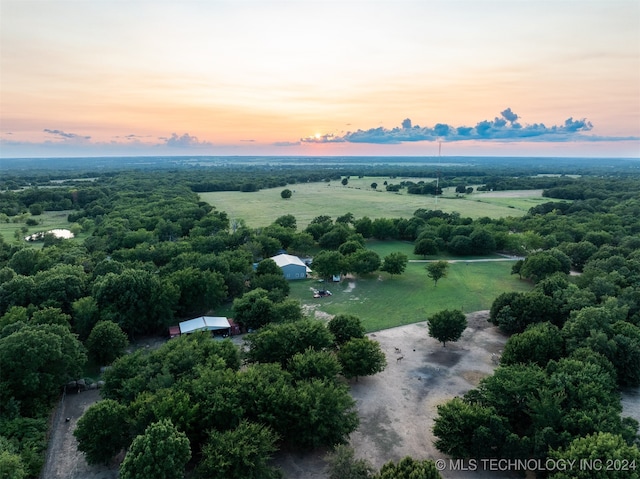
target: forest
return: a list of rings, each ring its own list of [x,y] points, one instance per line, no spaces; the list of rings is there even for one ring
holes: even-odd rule
[[[412,457],[374,471],[340,447],[359,423],[347,384],[386,366],[376,342],[367,338],[357,316],[338,315],[326,325],[306,317],[299,303],[289,298],[289,285],[269,258],[281,251],[313,258],[322,276],[338,272],[365,276],[380,270],[402,275],[403,257],[380,257],[365,247],[371,239],[411,241],[415,253],[426,257],[481,256],[498,252],[523,256],[511,272],[532,284],[531,292],[504,292],[492,304],[489,321],[510,336],[495,372],[471,391],[438,407],[434,428],[438,449],[453,458],[615,459],[635,467],[622,476],[604,471],[600,477],[638,477],[640,458],[637,420],[622,416],[620,389],[640,386],[640,178],[627,162],[604,173],[601,165],[588,163],[567,177],[568,166],[545,164],[545,170],[486,165],[476,166],[337,165],[306,167],[226,163],[218,168],[181,167],[41,170],[11,170],[0,182],[0,224],[15,225],[15,236],[0,235],[0,471],[15,479],[38,477],[43,461],[49,415],[66,384],[84,376],[89,367],[107,366],[101,400],[89,409],[74,432],[89,463],[108,463],[122,450],[126,451],[119,477],[136,479],[148,467],[158,467],[158,477],[281,477],[269,460],[279,448],[336,448],[331,477],[410,477],[411,471],[421,471],[422,477],[440,477],[432,461]],[[493,190],[542,189],[547,201],[520,217],[474,218],[423,208],[408,218],[355,218],[347,209],[336,219],[320,213],[304,228],[298,228],[295,214],[284,214],[268,227],[255,228],[200,200],[198,193],[222,190],[252,192],[266,188],[283,188],[301,182],[321,182],[377,172],[381,175],[423,177],[427,185],[438,175],[440,188],[474,184]],[[228,304],[243,330],[249,330],[247,351],[241,351],[229,341],[213,341],[201,334],[170,341],[157,350],[126,353],[128,345],[143,336],[167,334],[167,327],[185,318],[206,314]],[[68,241],[48,234],[35,244],[23,241],[21,225],[37,225],[40,217],[49,211],[64,211],[77,238]],[[152,458],[145,444],[163,444]],[[570,477],[559,471],[548,475],[556,479]],[[418,194],[434,194],[423,187]]]

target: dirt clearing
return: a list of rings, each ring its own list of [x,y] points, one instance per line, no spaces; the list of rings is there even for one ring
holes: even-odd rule
[[[370,338],[379,342],[387,358],[388,366],[382,373],[351,382],[351,390],[359,411],[360,427],[350,436],[350,444],[354,449],[357,457],[366,459],[377,468],[391,460],[397,461],[406,456],[421,459],[448,458],[434,448],[432,429],[436,406],[475,387],[482,378],[490,375],[496,366],[492,356],[500,353],[507,338],[487,321],[488,310],[467,314],[468,327],[459,341],[445,346],[429,337],[426,322],[399,327],[368,334]],[[304,456],[282,452],[277,459],[277,464],[285,470],[288,479],[327,478],[326,464],[318,454]],[[475,472],[449,471],[445,469],[441,474],[446,478],[518,477],[517,474],[498,476],[495,471]]]

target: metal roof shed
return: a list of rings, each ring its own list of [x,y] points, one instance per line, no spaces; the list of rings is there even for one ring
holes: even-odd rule
[[[227,330],[229,333],[231,326],[226,317],[204,316],[181,322],[179,325],[181,334],[189,334],[198,331],[208,331]]]

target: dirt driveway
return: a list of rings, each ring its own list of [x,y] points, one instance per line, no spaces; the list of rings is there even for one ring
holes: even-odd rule
[[[75,393],[67,394],[56,410],[52,424],[51,432],[45,465],[41,475],[41,479],[114,479],[118,477],[117,467],[89,466],[84,459],[83,454],[77,451],[77,442],[72,434],[78,420],[89,406],[100,399],[98,390],[89,390],[77,394]]]

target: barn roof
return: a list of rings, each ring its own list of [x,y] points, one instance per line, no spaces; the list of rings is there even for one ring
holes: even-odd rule
[[[204,316],[181,322],[179,325],[181,334],[188,334],[197,331],[206,331],[226,329],[230,328],[230,324],[226,317]]]
[[[291,265],[295,265],[304,267],[307,272],[311,271],[310,269],[299,257],[287,254],[280,254],[270,258],[281,268],[285,266]]]

